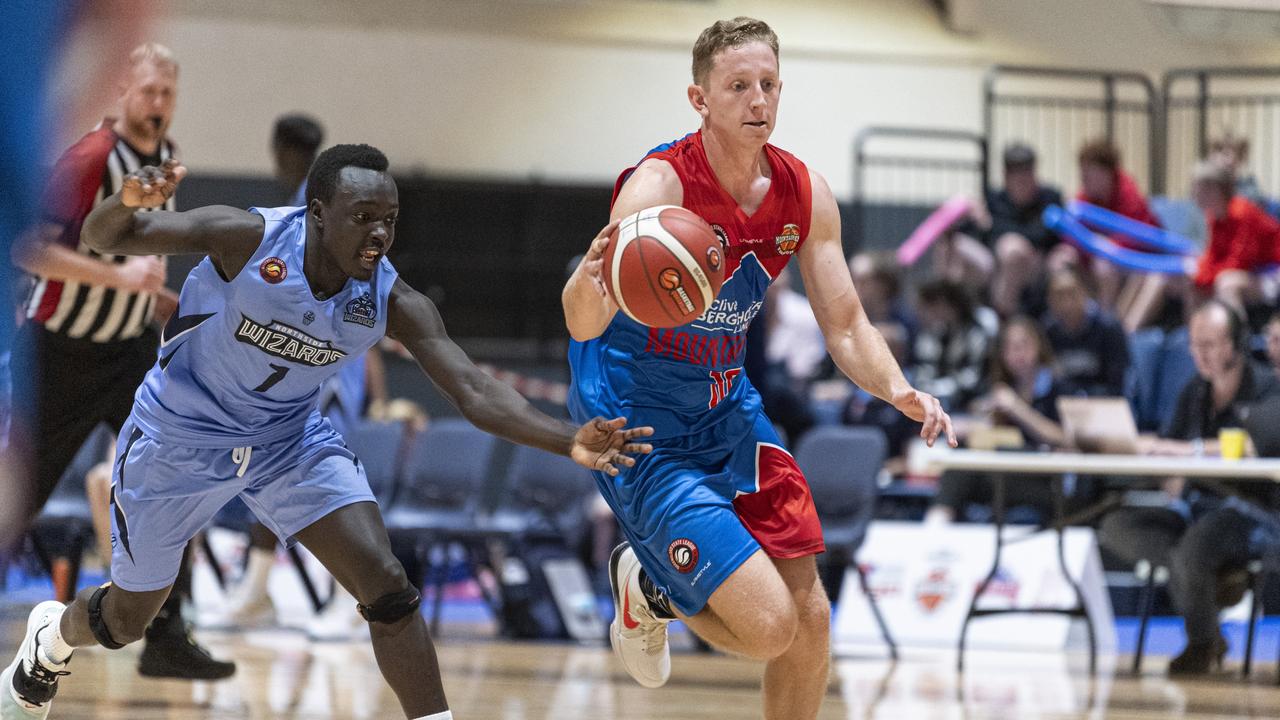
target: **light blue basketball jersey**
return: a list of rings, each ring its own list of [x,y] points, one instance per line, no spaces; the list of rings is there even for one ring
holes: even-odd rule
[[[325,301],[315,299],[304,274],[306,231],[305,208],[251,208],[266,220],[263,240],[249,262],[229,281],[224,281],[207,256],[191,271],[182,289],[179,308],[164,330],[158,361],[136,393],[132,419],[143,432],[158,439],[199,448],[229,448],[258,445],[302,433],[320,395],[321,387],[346,365],[354,362],[385,334],[387,301],[398,273],[384,256],[369,283],[350,278],[341,292]]]

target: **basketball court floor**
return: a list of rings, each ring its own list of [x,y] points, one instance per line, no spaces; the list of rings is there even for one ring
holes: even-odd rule
[[[1280,718],[1280,692],[1272,663],[1264,661],[1251,681],[1240,681],[1236,665],[1220,676],[1196,681],[1170,681],[1163,674],[1166,657],[1151,657],[1141,678],[1110,667],[1091,680],[1082,658],[1016,653],[972,653],[963,677],[955,672],[954,653],[908,650],[897,664],[872,654],[835,660],[822,719],[1115,718]],[[202,632],[201,636],[218,656],[234,658],[240,665],[236,677],[218,684],[142,679],[134,670],[138,649],[130,648],[112,653],[98,649],[79,650],[51,714],[60,720],[187,720],[295,718],[300,720],[400,718],[398,704],[381,679],[367,642],[313,643],[296,631],[271,630],[232,633]],[[760,718],[757,685],[760,665],[724,656],[677,653],[671,683],[658,691],[642,689],[622,673],[606,648],[563,644],[498,642],[448,624],[437,645],[452,706],[458,720],[744,720]],[[7,603],[0,612],[0,635],[7,656],[20,634],[26,608]]]

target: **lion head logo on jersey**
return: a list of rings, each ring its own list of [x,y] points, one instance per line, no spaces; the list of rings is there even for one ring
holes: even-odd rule
[[[784,225],[780,235],[776,236],[775,240],[777,250],[780,254],[787,255],[793,254],[796,250],[800,242],[800,231],[798,225],[789,223]]]
[[[686,538],[680,538],[673,541],[668,548],[669,559],[673,566],[681,573],[689,573],[696,567],[699,556],[698,548],[694,542]]]
[[[269,257],[262,262],[259,269],[261,277],[268,283],[273,284],[277,284],[283,281],[287,275],[287,267],[283,260],[277,257]]]

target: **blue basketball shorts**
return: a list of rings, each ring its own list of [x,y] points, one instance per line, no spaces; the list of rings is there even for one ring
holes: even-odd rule
[[[650,454],[637,458],[637,465],[613,477],[595,472],[596,481],[648,575],[671,599],[675,607],[686,616],[698,613],[706,604],[714,591],[757,550],[763,549],[770,558],[797,558],[825,551],[821,527],[806,480],[763,412],[759,412],[745,437],[725,439],[712,432],[661,440]]]
[[[188,447],[156,440],[142,433],[130,419],[118,436],[111,491],[112,521],[112,581],[127,591],[143,592],[168,587],[176,578],[186,543],[232,499],[238,497],[281,539],[287,539],[335,510],[357,502],[374,501],[363,468],[326,419],[314,412],[301,436],[252,447],[216,449]]]

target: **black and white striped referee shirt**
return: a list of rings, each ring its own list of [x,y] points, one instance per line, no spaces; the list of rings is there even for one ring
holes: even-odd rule
[[[43,221],[61,226],[62,230],[56,241],[85,255],[116,263],[124,263],[126,256],[104,256],[87,247],[80,239],[83,221],[95,206],[120,189],[125,175],[149,164],[158,164],[173,155],[173,145],[167,138],[161,142],[158,156],[142,156],[112,130],[113,120],[109,118],[65,152],[55,166],[42,203]],[[28,320],[42,324],[47,330],[72,338],[107,344],[140,336],[152,318],[155,301],[153,293],[127,291],[120,289],[37,276],[25,309]],[[175,200],[172,196],[163,207],[167,210],[175,210]]]

